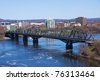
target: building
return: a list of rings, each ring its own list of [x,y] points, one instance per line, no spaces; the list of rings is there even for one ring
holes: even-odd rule
[[[0,39],[4,37],[5,35],[6,29],[7,31],[6,27],[2,26],[0,26]]]
[[[0,22],[0,26],[2,26],[6,28],[8,29],[6,30],[10,30],[10,27],[11,23],[9,22]]]
[[[17,23],[19,27],[23,27],[30,26],[30,23],[25,21],[20,21],[22,22],[17,22]]]
[[[55,20],[53,19],[47,19],[46,22],[46,27],[49,28],[55,28]]]
[[[64,28],[64,22],[56,22],[56,28]]]
[[[31,22],[30,25],[33,25],[40,26],[45,24],[43,22],[39,23],[35,22]]]
[[[83,17],[79,17],[74,20],[76,21],[74,22],[79,23],[83,26],[87,25],[87,19]]]
[[[3,26],[10,25],[10,22],[0,22],[0,26]]]
[[[70,27],[70,23],[68,22],[64,22],[64,27]]]

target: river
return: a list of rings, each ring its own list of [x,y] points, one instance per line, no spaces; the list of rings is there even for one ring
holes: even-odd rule
[[[19,41],[19,44],[15,44],[17,43],[9,39],[7,40],[0,41],[0,66],[3,67],[81,67],[94,66],[98,66],[98,63],[96,63],[92,61],[84,59],[76,59],[69,57],[64,56],[65,53],[66,55],[66,51],[65,46],[66,44],[59,40],[51,39],[41,38],[39,39],[39,43],[38,47],[33,47],[32,44],[32,39],[29,38],[28,40],[29,42],[28,41],[28,46],[23,46],[23,42],[21,38]],[[74,44],[73,45],[73,54],[75,54],[79,55],[79,48],[80,43]],[[95,40],[96,39],[100,40],[100,34],[99,34],[95,36]]]

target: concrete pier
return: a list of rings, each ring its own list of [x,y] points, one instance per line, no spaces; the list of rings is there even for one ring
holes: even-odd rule
[[[67,42],[66,45],[66,49],[73,49],[73,47],[72,42]]]
[[[15,41],[18,42],[19,42],[19,38],[18,34],[15,34]]]
[[[36,45],[38,45],[38,38],[37,37],[33,37],[33,46]]]
[[[15,37],[15,35],[14,34],[10,34],[10,37],[13,41]]]
[[[73,47],[72,42],[68,41],[66,44],[66,54],[72,54],[72,51]]]
[[[27,35],[23,35],[23,43],[26,47],[28,44],[28,36]]]

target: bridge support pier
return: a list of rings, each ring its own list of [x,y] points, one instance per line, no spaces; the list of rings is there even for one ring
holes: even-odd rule
[[[92,42],[88,42],[88,46],[93,46],[93,42],[91,41]]]
[[[23,43],[26,47],[28,44],[28,36],[27,35],[23,35]]]
[[[13,41],[15,37],[14,34],[10,34],[10,37]]]
[[[38,47],[38,38],[37,37],[33,37],[33,47]]]
[[[19,38],[18,34],[15,34],[15,41],[18,42],[19,42]]]
[[[72,52],[73,46],[71,41],[68,41],[66,44],[66,51],[68,54],[72,54]]]

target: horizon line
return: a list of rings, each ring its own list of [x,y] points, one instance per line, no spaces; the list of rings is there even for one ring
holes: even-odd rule
[[[43,19],[50,19],[48,18],[35,18],[31,19],[33,18],[27,19],[10,19],[4,18],[0,18],[0,19],[7,20],[34,20],[38,19],[36,20]],[[50,18],[53,19],[65,19],[69,20],[72,19],[76,19],[74,18]],[[88,17],[80,16],[78,17],[83,17],[89,19],[96,18],[100,18],[100,17]],[[78,18],[77,16],[76,18]]]

